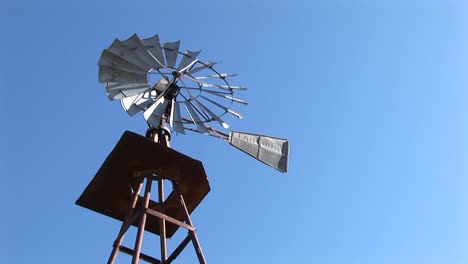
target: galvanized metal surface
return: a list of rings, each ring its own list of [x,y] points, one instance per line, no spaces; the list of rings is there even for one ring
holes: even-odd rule
[[[106,89],[111,99],[120,99],[124,109],[130,116],[142,111],[144,118],[149,126],[156,128],[164,121],[176,132],[183,134],[188,130],[220,138],[266,164],[282,172],[288,172],[289,142],[285,139],[249,133],[233,132],[229,135],[212,127],[207,124],[214,121],[227,130],[230,125],[221,117],[228,113],[241,119],[243,115],[232,109],[233,104],[248,104],[248,102],[234,96],[234,90],[246,90],[244,86],[230,85],[226,78],[236,76],[235,74],[221,73],[213,69],[214,62],[203,62],[197,59],[201,51],[180,51],[180,41],[160,43],[158,35],[145,39],[141,39],[135,34],[128,39],[121,41],[116,39],[109,48],[104,50],[99,61],[99,78],[100,82],[106,83]]]
[[[161,97],[145,111],[143,115],[145,120],[147,121],[147,123],[153,127],[157,127],[159,126],[164,113],[165,112],[168,105],[173,100],[168,100],[163,97]]]
[[[99,67],[99,82],[105,83],[108,97],[113,100],[118,99],[122,101],[123,109],[131,116],[143,110],[145,119],[150,126],[157,127],[161,118],[167,119],[173,130],[183,134],[188,130],[194,129],[203,133],[207,133],[206,124],[215,120],[225,129],[230,126],[220,117],[229,113],[241,119],[242,115],[231,109],[233,103],[248,104],[245,100],[234,97],[234,90],[245,90],[245,87],[230,85],[227,80],[237,75],[217,72],[213,67],[216,63],[208,61],[203,62],[196,58],[201,51],[180,51],[180,41],[160,43],[158,35],[144,39],[135,34],[125,40],[117,39],[106,49],[102,53],[98,63]],[[169,83],[181,88],[174,92],[174,98],[165,98],[164,103],[160,98],[168,92]],[[194,122],[186,122],[183,118],[187,118]],[[170,108],[171,111],[164,111]],[[184,107],[179,106],[183,103]]]
[[[193,51],[186,51],[182,54],[185,56],[183,56],[179,65],[178,68],[180,71],[184,71],[188,66],[193,65],[193,64],[196,60],[196,58],[200,53],[202,51],[191,52]]]
[[[165,43],[163,46],[166,57],[167,66],[171,68],[175,68],[177,58],[178,52],[179,54],[180,41],[176,41],[176,42]]]
[[[246,153],[270,166],[282,172],[287,172],[288,168],[288,160],[290,147],[289,146],[289,142],[285,139],[256,134],[233,131],[229,133],[229,142],[230,144]]]
[[[156,34],[155,36],[141,40],[144,45],[152,56],[158,61],[159,65],[159,67],[163,67],[166,64],[161,45],[160,44],[160,40],[158,35]]]

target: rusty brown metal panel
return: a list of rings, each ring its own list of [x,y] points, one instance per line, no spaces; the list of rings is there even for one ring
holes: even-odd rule
[[[158,175],[166,180],[178,181],[181,188],[181,193],[185,199],[187,208],[190,214],[197,207],[210,190],[208,179],[201,162],[135,133],[126,131],[104,162],[101,167],[76,202],[76,204],[86,208],[119,220],[123,221],[127,212],[132,206],[132,187],[135,191],[139,183],[133,175],[140,171],[158,171]],[[185,210],[180,207],[179,197],[175,192],[171,192],[164,202],[165,214],[180,221],[185,221]],[[159,235],[159,218],[148,214],[145,230],[152,233]],[[169,222],[166,227],[167,237],[171,238],[180,226]],[[157,208],[161,204],[151,200],[148,208]],[[136,226],[136,220],[132,225]]]

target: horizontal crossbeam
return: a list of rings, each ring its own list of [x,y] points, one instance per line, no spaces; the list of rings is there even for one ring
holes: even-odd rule
[[[154,210],[147,208],[145,211],[145,212],[158,218],[163,219],[172,223],[180,226],[185,228],[190,231],[193,231],[193,233],[196,229],[192,226],[173,218]]]

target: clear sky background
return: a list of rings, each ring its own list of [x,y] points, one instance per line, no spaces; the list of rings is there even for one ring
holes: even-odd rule
[[[228,119],[232,129],[289,138],[291,144],[290,171],[283,175],[217,139],[193,133],[172,138],[173,148],[203,162],[213,189],[192,215],[208,263],[424,264],[468,264],[468,118],[468,2],[447,0],[381,1],[350,0],[206,1],[109,0],[91,1],[4,1],[0,9],[0,107],[0,174],[1,180],[0,263],[105,263],[120,225],[117,221],[74,204],[125,130],[144,134],[146,125],[141,115],[130,117],[122,110],[119,103],[108,100],[104,87],[97,79],[97,62],[102,51],[116,38],[125,39],[136,33],[145,38],[158,34],[163,42],[181,40],[181,49],[202,50],[201,60],[221,61],[217,70],[239,74],[232,82],[249,88],[237,96],[249,100],[249,105],[236,108],[246,116],[242,120]],[[190,245],[174,263],[197,263],[194,251]],[[158,252],[158,241],[146,235],[144,253]],[[119,253],[118,263],[129,263],[129,258]],[[133,246],[133,236],[128,234],[125,245]],[[175,236],[168,246],[174,245],[179,237]]]

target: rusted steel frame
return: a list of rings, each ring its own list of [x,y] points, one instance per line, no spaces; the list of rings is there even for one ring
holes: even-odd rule
[[[189,234],[193,243],[198,259],[201,264],[206,264],[206,261],[202,250],[195,231],[189,231]],[[191,221],[190,216],[185,203],[183,196],[179,192],[179,199],[182,207],[183,207],[187,224],[191,226],[193,226]]]
[[[142,183],[140,183],[138,188],[137,192],[135,192],[131,208],[127,214],[122,225],[121,229],[118,234],[117,239],[119,239],[123,238],[124,235],[128,229],[136,219],[139,215],[139,213],[135,213],[135,209],[138,199],[140,191],[141,191]]]
[[[122,228],[117,237],[117,239],[123,239],[123,237],[126,232],[130,228],[132,224],[138,217],[141,213],[142,212],[138,213],[138,212],[131,217],[129,221],[125,223],[126,224],[122,226]],[[121,243],[117,244],[120,245]]]
[[[131,225],[131,224],[139,214],[137,212],[135,215],[135,209],[143,183],[143,181],[140,181],[136,192],[134,193],[131,207],[129,211],[125,217],[118,235],[114,242],[112,251],[107,263],[110,264],[114,263],[118,252],[123,240],[124,236],[124,235],[128,229]]]
[[[166,233],[166,225],[165,218],[163,217],[159,217],[159,229],[161,257],[161,262],[165,262],[167,258],[167,254]],[[158,197],[159,205],[161,206],[160,211],[161,209],[161,214],[164,215],[164,180],[159,178],[158,183]],[[146,212],[147,212],[151,209],[146,208]]]
[[[134,252],[132,260],[132,264],[138,264],[141,251],[142,241],[146,223],[146,219],[147,215],[144,211],[140,214],[140,223],[139,221],[137,236],[135,241]],[[152,181],[149,177],[146,180],[146,182],[144,200],[143,208],[145,209],[149,207],[150,196]]]
[[[163,263],[159,260],[155,258],[150,256],[143,253],[142,254],[141,252],[139,257],[143,260],[150,263],[156,264],[160,264]],[[120,246],[119,249],[120,251],[129,255],[134,255],[134,250],[133,250],[129,248],[124,246]]]
[[[168,264],[175,260],[178,256],[185,248],[191,240],[190,234],[189,236],[188,234],[185,238],[173,252],[167,259],[165,263],[166,264]]]
[[[133,177],[137,179],[140,178],[142,179],[150,177],[153,180],[158,180],[162,178],[159,175],[158,177],[159,170],[151,169],[147,169],[149,170],[144,170],[138,171],[134,173]]]
[[[149,209],[149,208],[145,210],[148,214],[152,215],[161,219],[163,219],[172,223],[180,226],[185,228],[190,231],[196,231],[196,229],[194,227],[187,224],[176,219],[161,213],[152,209]]]

